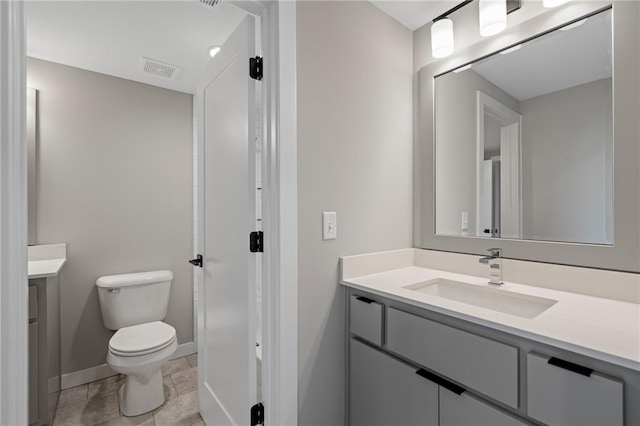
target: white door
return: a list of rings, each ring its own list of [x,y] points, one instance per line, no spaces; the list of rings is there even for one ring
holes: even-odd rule
[[[500,196],[501,237],[505,238],[522,238],[522,218],[521,195],[520,148],[520,123],[516,122],[501,128],[501,157],[500,172],[501,176],[500,185]]]
[[[206,67],[197,95],[199,155],[199,248],[203,258],[203,269],[199,268],[198,321],[198,387],[200,411],[207,425],[250,425],[250,408],[257,402],[256,355],[256,254],[249,251],[249,235],[255,228],[256,209],[255,184],[256,82],[249,75],[249,61],[255,54],[255,24],[253,16],[247,16]]]
[[[493,161],[491,159],[483,161],[482,180],[482,196],[480,206],[480,220],[478,230],[479,235],[486,236],[493,236],[493,230],[492,222],[493,214],[493,172],[492,174],[493,166]]]

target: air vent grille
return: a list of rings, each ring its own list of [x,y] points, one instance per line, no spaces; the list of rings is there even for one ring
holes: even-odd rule
[[[214,6],[220,3],[221,3],[222,0],[199,0],[200,2],[209,6]]]
[[[140,67],[142,72],[164,78],[174,80],[177,76],[180,69],[176,66],[159,61],[151,58],[143,57],[141,61]]]

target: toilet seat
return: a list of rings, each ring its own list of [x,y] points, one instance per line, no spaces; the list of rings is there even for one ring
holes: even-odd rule
[[[176,331],[172,326],[160,321],[156,321],[118,329],[109,342],[109,351],[114,355],[126,357],[132,357],[145,355],[157,352],[170,346],[176,339]]]

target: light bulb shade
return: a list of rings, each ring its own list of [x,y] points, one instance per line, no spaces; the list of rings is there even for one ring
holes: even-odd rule
[[[506,0],[479,0],[479,18],[480,34],[483,36],[491,36],[497,34],[506,28],[507,20],[507,15]]]
[[[568,0],[543,0],[543,6],[546,8],[551,8],[556,7],[568,2]]]
[[[433,23],[431,27],[431,40],[432,56],[435,58],[442,58],[450,55],[454,50],[454,45],[453,22],[449,19],[442,19]]]

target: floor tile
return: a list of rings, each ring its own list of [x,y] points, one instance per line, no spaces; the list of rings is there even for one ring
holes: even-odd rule
[[[198,358],[197,354],[198,353],[187,356],[186,358],[191,367],[197,367],[198,363]]]
[[[105,393],[97,394],[85,401],[59,406],[55,417],[54,426],[62,426],[81,425],[83,426],[96,425],[119,417],[119,406],[116,392]]]
[[[147,413],[142,415],[133,417],[126,417],[122,416],[104,423],[103,423],[98,426],[155,426],[155,421],[154,421],[152,413]]]
[[[88,384],[79,386],[63,390],[60,394],[58,405],[62,405],[80,402],[88,400]]]
[[[193,423],[193,425],[191,426],[206,426],[206,424],[202,418],[200,414],[198,415],[199,419],[197,422]]]
[[[197,392],[191,392],[177,397],[167,401],[162,407],[154,411],[154,419],[157,426],[189,426],[201,420],[199,413]]]
[[[195,367],[187,370],[183,370],[174,374],[170,376],[173,383],[178,394],[181,395],[191,392],[196,391],[198,386],[197,367]]]
[[[165,401],[176,397],[178,394],[172,381],[171,376],[166,375],[168,376],[163,376],[163,385],[165,397]]]
[[[162,366],[162,375],[170,375],[178,372],[184,370],[191,368],[186,358],[182,357],[183,358],[178,358],[167,362],[167,363]]]
[[[116,391],[123,385],[126,378],[126,376],[122,375],[116,375],[98,381],[92,382],[88,384],[88,397],[90,398],[96,394],[105,393]]]

